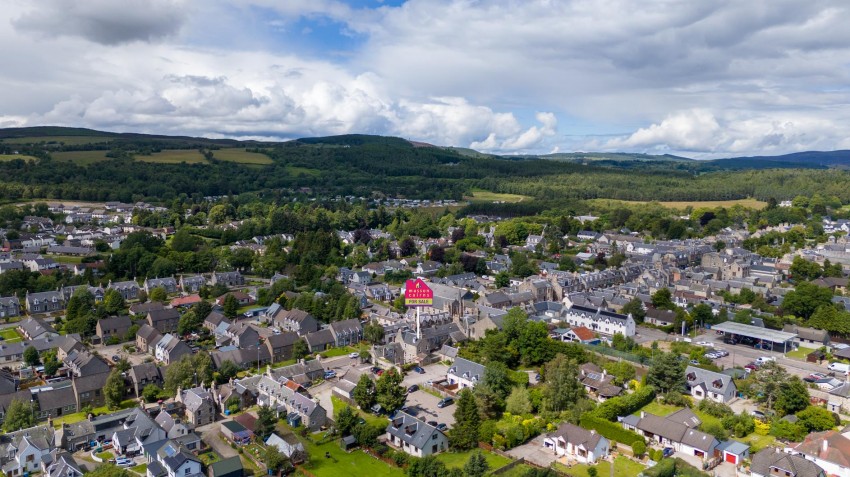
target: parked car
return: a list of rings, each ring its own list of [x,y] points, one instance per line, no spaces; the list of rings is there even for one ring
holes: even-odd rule
[[[750,411],[750,413],[753,417],[760,420],[764,420],[766,419],[766,415],[762,412],[758,410],[754,410]]]
[[[419,386],[415,384],[413,385],[412,385],[407,389],[407,393],[411,393],[415,392],[419,390]]]
[[[376,372],[377,376],[382,376],[380,375],[384,374],[384,370],[382,369],[380,369]]]
[[[674,453],[674,449],[670,447],[665,447],[663,450],[663,457],[671,457]]]
[[[758,365],[756,363],[752,362],[744,366],[745,369],[751,371],[751,372],[756,370],[758,369]]]
[[[437,423],[436,429],[443,432],[447,430],[447,425],[444,423],[439,423],[438,425]]]
[[[333,370],[326,370],[324,374],[324,379],[330,379],[336,377],[336,372]]]
[[[438,426],[438,422],[436,421],[427,421],[427,424],[432,426],[434,427]]]
[[[714,343],[706,341],[699,341],[701,342],[697,342],[696,345],[706,347],[714,347]]]
[[[440,408],[444,408],[452,404],[453,404],[453,399],[450,397],[445,397],[438,402],[437,407]]]
[[[775,362],[777,358],[773,357],[763,356],[758,358],[754,361],[759,365],[763,365],[769,362]]]
[[[375,374],[377,374],[382,369],[379,367],[375,366],[371,368],[371,372]]]
[[[828,376],[824,373],[814,372],[816,373],[812,373],[804,378],[803,379],[804,381],[809,382],[814,382],[819,381],[819,380],[828,378]]]
[[[112,361],[117,363],[121,359],[120,356],[116,355],[113,355],[112,357]]]
[[[689,361],[689,364],[694,365],[698,365],[700,364],[698,360],[693,359]]]
[[[418,366],[417,366],[413,368],[413,371],[419,374],[424,374],[425,372],[425,371],[422,367]]]
[[[349,358],[350,358],[354,359],[359,358],[359,353],[357,352],[353,352],[349,354]]]

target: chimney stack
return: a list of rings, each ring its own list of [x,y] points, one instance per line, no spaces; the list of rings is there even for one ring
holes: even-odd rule
[[[829,444],[827,439],[823,439],[822,442],[822,453],[825,454],[827,453],[829,448]]]

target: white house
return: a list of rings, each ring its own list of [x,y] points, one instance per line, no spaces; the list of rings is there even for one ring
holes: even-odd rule
[[[403,412],[399,412],[389,424],[386,429],[387,435],[387,443],[413,456],[422,457],[435,454],[448,449],[448,439],[446,435],[432,426]]]
[[[635,336],[636,328],[636,324],[631,314],[625,315],[617,313],[606,311],[599,308],[594,308],[578,305],[573,305],[568,308],[564,309],[561,314],[561,320],[569,323],[570,327],[578,327],[583,326],[595,333],[611,336],[619,333],[627,337],[631,337]]]
[[[850,475],[850,438],[834,430],[808,434],[803,441],[790,449],[786,448],[787,452],[800,456],[814,463],[828,475],[843,476]]]
[[[168,440],[154,453],[148,456],[149,461],[146,473],[147,477],[161,477],[165,475],[168,477],[202,477],[203,475],[200,460],[195,456],[183,448],[176,441]]]
[[[468,387],[473,388],[483,377],[486,369],[483,365],[461,358],[457,358],[449,368],[447,372],[447,381],[449,385],[458,385],[458,390]]]
[[[52,427],[44,426],[38,426],[3,435],[0,439],[0,463],[4,475],[11,476],[20,476],[24,474],[39,471],[42,463],[49,455],[54,446],[54,435]]]
[[[581,463],[594,464],[598,459],[607,457],[610,449],[610,441],[592,430],[587,430],[570,423],[564,423],[555,431],[544,438],[544,447],[559,456],[566,456]]]
[[[686,386],[689,394],[697,400],[709,399],[716,402],[726,403],[732,400],[736,395],[737,389],[731,377],[731,376],[692,366],[688,366],[685,371],[686,379]]]

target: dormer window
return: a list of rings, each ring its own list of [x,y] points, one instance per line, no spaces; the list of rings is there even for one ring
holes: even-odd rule
[[[697,378],[696,377],[695,373],[691,372],[693,373],[689,373],[687,376],[688,381],[693,381]]]

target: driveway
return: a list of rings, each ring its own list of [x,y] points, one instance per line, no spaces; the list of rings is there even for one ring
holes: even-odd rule
[[[530,463],[547,468],[554,462],[558,460],[559,456],[555,455],[554,452],[547,450],[543,447],[544,436],[538,436],[527,443],[513,448],[506,452],[516,459],[523,458]]]
[[[450,428],[455,424],[454,412],[456,408],[456,403],[443,408],[438,408],[437,405],[440,399],[426,392],[421,390],[408,394],[406,404],[410,409],[410,413],[416,417],[424,421],[436,421],[439,423],[444,423]]]
[[[669,341],[673,338],[669,334],[657,329],[648,327],[638,326],[636,330],[636,335],[634,336],[635,342],[639,344],[650,343],[653,341]]]
[[[425,372],[424,374],[417,373],[413,371],[408,372],[402,381],[402,385],[406,387],[415,384],[422,386],[429,380],[434,381],[445,379],[449,367],[440,363],[435,363],[426,366],[423,368]]]
[[[220,423],[214,423],[196,428],[196,432],[200,435],[201,439],[215,451],[220,457],[225,458],[232,457],[238,455],[237,451],[229,446],[230,445],[223,440],[220,434]]]

